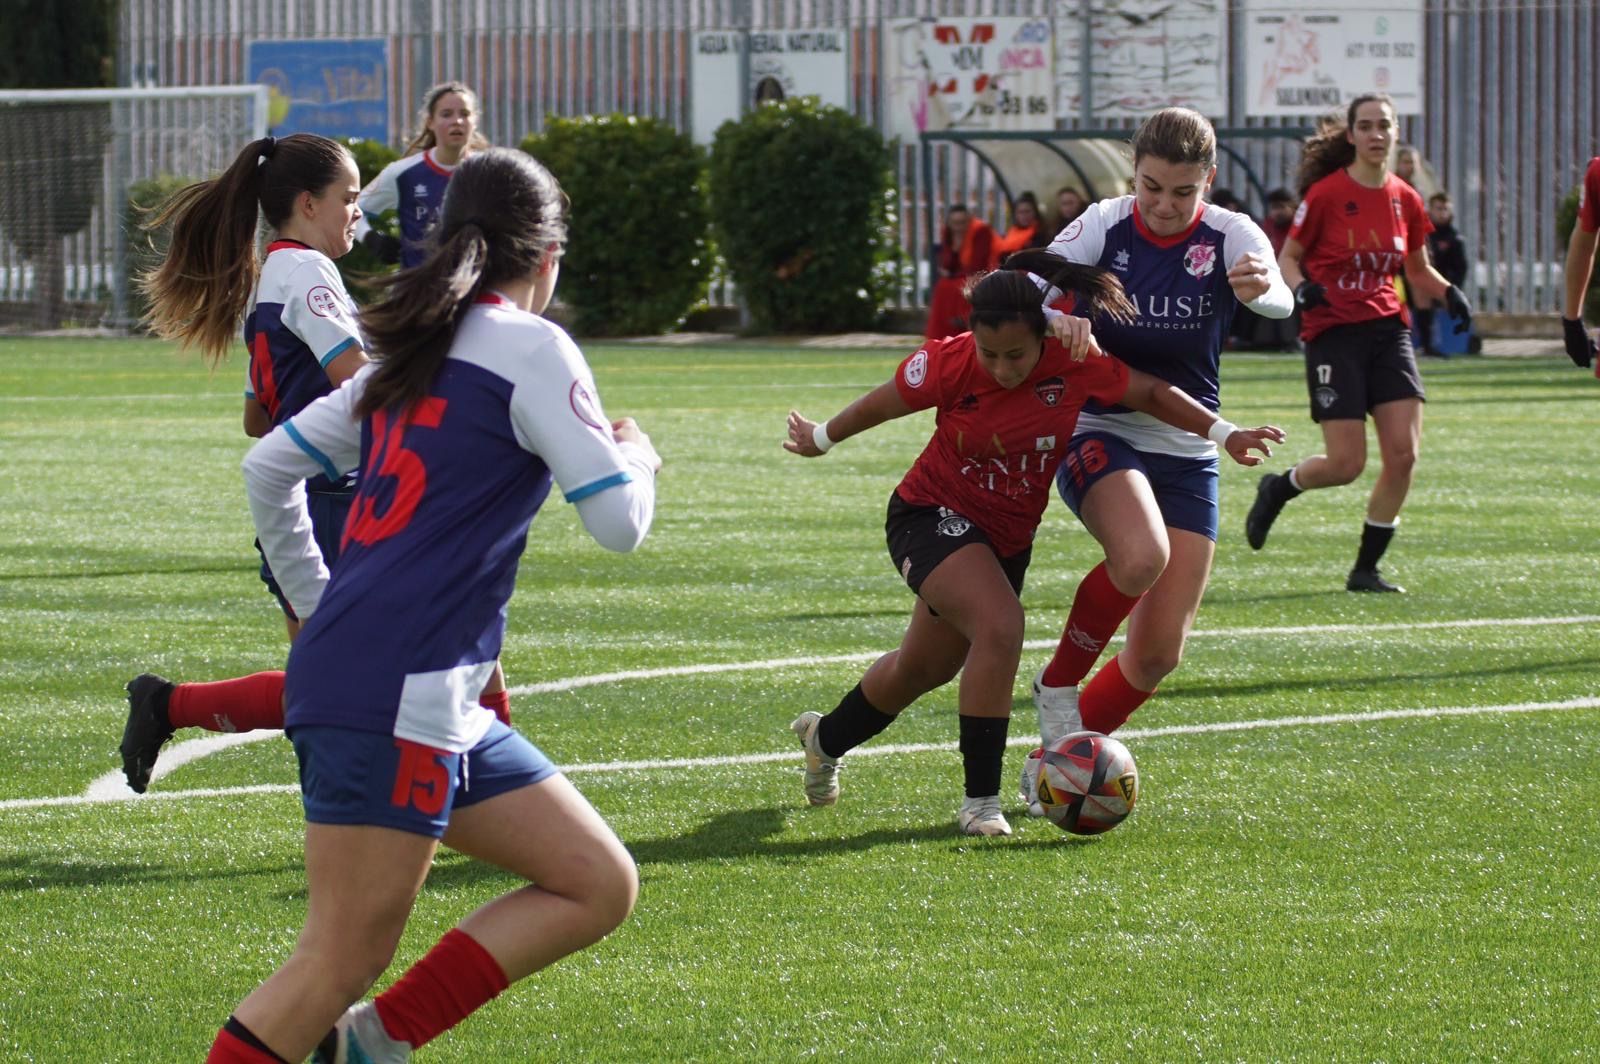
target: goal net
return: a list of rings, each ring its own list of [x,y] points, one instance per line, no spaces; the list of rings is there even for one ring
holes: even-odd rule
[[[132,280],[155,256],[134,201],[151,203],[185,182],[211,177],[225,169],[246,142],[266,134],[268,94],[265,85],[138,89],[74,90],[0,90],[0,329],[50,330],[66,327],[127,328],[142,310]]]

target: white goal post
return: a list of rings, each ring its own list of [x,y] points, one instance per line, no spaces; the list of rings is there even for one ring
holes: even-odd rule
[[[148,245],[130,206],[129,193],[156,179],[202,179],[223,171],[248,141],[267,135],[269,94],[264,85],[210,85],[173,88],[0,90],[0,328],[54,329],[64,326],[128,328],[139,310],[131,284],[135,271],[148,265]]]

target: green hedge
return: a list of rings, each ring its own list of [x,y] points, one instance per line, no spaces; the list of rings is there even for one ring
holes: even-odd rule
[[[1559,245],[1563,250],[1563,257],[1572,232],[1576,225],[1580,190],[1575,189],[1563,199],[1558,209],[1556,224]],[[1590,324],[1600,324],[1600,245],[1596,245],[1596,269],[1592,272],[1584,303],[1584,317]],[[1557,299],[1564,303],[1565,282]]]
[[[660,120],[617,114],[574,118],[551,118],[543,133],[526,136],[520,147],[551,170],[570,199],[569,245],[563,260],[559,297],[570,310],[573,332],[593,336],[661,333],[677,325],[706,292],[713,260],[707,239],[709,217],[703,189],[704,153],[687,137]]]
[[[761,106],[717,129],[711,154],[710,185],[716,242],[759,329],[782,332],[835,332],[872,326],[897,284],[897,243],[893,238],[893,187],[890,154],[880,133],[844,110],[804,97]]]

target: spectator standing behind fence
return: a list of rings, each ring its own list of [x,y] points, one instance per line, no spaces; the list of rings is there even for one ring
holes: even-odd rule
[[[1600,156],[1589,161],[1581,187],[1577,217],[1570,237],[1564,275],[1566,280],[1565,297],[1562,310],[1565,349],[1572,361],[1581,368],[1591,366],[1600,347],[1589,334],[1583,320],[1585,297],[1592,274],[1597,240],[1600,229]]]
[[[1454,226],[1453,201],[1446,191],[1438,191],[1428,198],[1429,217],[1434,227],[1426,238],[1430,258],[1436,270],[1451,284],[1459,287],[1465,283],[1468,271],[1468,264],[1463,242]],[[1420,299],[1414,307],[1416,326],[1425,350],[1433,355],[1447,353],[1435,349],[1435,314],[1438,308],[1436,300]],[[1476,335],[1467,340],[1467,350],[1474,350],[1477,344]]]
[[[992,269],[995,263],[995,237],[991,227],[972,213],[966,205],[954,205],[947,209],[937,255],[938,274],[933,289],[925,334],[928,339],[938,339],[966,331],[970,307],[963,290],[970,276]]]
[[[1054,235],[1043,221],[1037,198],[1032,191],[1024,191],[1017,197],[1012,209],[1009,229],[994,240],[994,253],[997,264],[1003,266],[1008,255],[1020,250],[1048,245]]]
[[[1057,234],[1086,210],[1089,204],[1088,198],[1078,188],[1071,186],[1062,186],[1056,194],[1056,214],[1053,224],[1053,231]]]
[[[1289,318],[1273,318],[1257,315],[1238,315],[1249,320],[1253,326],[1253,346],[1257,348],[1294,351],[1299,347],[1300,316],[1298,307]],[[1260,223],[1260,227],[1269,239],[1275,258],[1279,255],[1291,227],[1298,200],[1288,189],[1280,187],[1267,192],[1267,213]]]

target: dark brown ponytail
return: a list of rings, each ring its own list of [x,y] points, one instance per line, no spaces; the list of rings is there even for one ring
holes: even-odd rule
[[[1119,320],[1130,320],[1137,315],[1137,307],[1129,300],[1116,274],[1099,267],[1074,263],[1047,249],[1022,249],[1007,257],[1005,268],[979,276],[968,284],[966,294],[972,308],[970,324],[993,328],[1014,321],[1026,322],[1036,336],[1043,337],[1047,331],[1042,299],[1045,294],[1028,274],[1036,274],[1064,292],[1070,291],[1087,300],[1081,312],[1087,317],[1103,313]]]

